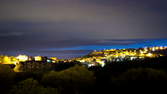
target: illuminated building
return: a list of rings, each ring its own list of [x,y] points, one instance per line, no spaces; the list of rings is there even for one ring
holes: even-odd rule
[[[47,58],[47,63],[52,63],[52,60],[48,59]]]
[[[11,59],[7,56],[6,55],[3,59],[3,64],[10,64],[11,63]]]
[[[165,49],[161,46],[160,49],[161,50]]]
[[[156,46],[154,47],[147,47],[136,49],[110,49],[99,51],[95,51],[91,53],[90,53],[88,58],[81,58],[76,61],[78,61],[82,63],[86,63],[90,66],[95,66],[94,62],[97,62],[98,64],[104,66],[102,65],[106,63],[102,62],[102,59],[104,59],[110,62],[118,62],[126,60],[132,60],[130,61],[138,59],[150,58],[153,58],[161,56],[165,56],[164,55],[156,52],[154,51],[158,51],[166,49],[166,45],[165,47],[159,46],[160,47]]]
[[[53,60],[52,63],[56,63],[57,62]]]
[[[58,59],[57,57],[51,57],[50,59],[54,60],[55,61],[59,60]]]
[[[20,55],[16,57],[19,61],[20,62],[24,62],[28,61],[29,57],[28,59],[28,56],[24,55]]]
[[[151,53],[146,54],[147,57],[153,57],[153,54]]]
[[[52,61],[52,63],[54,63],[58,62],[58,58],[56,57],[52,57],[50,58]]]
[[[40,56],[36,56],[34,57],[35,61],[42,61],[42,57]]]
[[[120,62],[128,60],[130,61],[137,60],[141,59],[142,60],[145,58],[154,58],[163,56],[167,56],[165,55],[163,50],[166,50],[167,48],[166,46],[155,46],[153,47],[147,47],[136,49],[110,49],[98,51],[95,51],[89,54],[88,56],[84,57],[69,59],[63,59],[61,60],[55,57],[51,57],[51,58],[39,56],[32,57],[25,55],[20,55],[16,57],[2,56],[0,62],[2,64],[12,64],[16,65],[16,69],[15,67],[14,71],[18,72],[18,70],[20,66],[21,63],[34,63],[38,64],[49,63],[55,63],[64,62],[69,63],[75,61],[77,61],[89,67],[94,66],[99,66],[104,67],[107,61],[108,62],[115,62],[122,63]],[[29,62],[26,62],[27,61]]]

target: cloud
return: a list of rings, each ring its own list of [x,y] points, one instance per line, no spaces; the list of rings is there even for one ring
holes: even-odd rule
[[[141,43],[141,39],[139,43],[136,42],[136,43],[125,45],[126,44],[122,45],[124,44],[117,45],[119,44],[115,45],[106,45],[108,46],[104,45],[86,45],[73,47],[63,48],[53,48],[43,49],[41,50],[48,51],[62,51],[77,50],[97,50],[112,49],[117,49],[132,48],[139,48],[146,47],[161,46],[165,46],[167,45],[167,41],[166,39],[163,39],[159,40],[142,40],[142,41]],[[132,41],[134,40],[130,40],[128,41]],[[135,40],[138,41],[140,40]]]
[[[166,28],[167,22],[167,8],[165,0],[0,0],[0,41],[3,45],[0,46],[0,51],[5,50],[32,50],[52,48],[70,48],[81,46],[88,46],[95,45],[100,46],[113,45],[117,45],[132,44],[143,40],[133,41],[129,39],[158,39],[167,38],[167,26]]]
[[[158,13],[154,11],[157,9],[160,10],[166,9],[161,6],[160,5],[164,4],[162,3],[157,7],[153,6],[158,3],[157,2],[152,4],[152,2],[147,2],[139,0],[129,0],[125,2],[124,0],[61,0],[32,0],[17,0],[13,1],[9,0],[2,0],[0,4],[0,11],[1,13],[0,20],[21,20],[26,20],[34,22],[43,22],[60,21],[58,22],[65,21],[70,21],[91,22],[104,22],[109,21],[107,22],[114,21],[120,19],[120,20],[125,19],[129,20],[133,18],[140,19],[138,18],[144,17],[143,20],[144,20],[151,17]],[[161,3],[162,0],[157,1]]]
[[[4,32],[6,33],[0,33],[0,37],[6,37],[17,36],[21,36],[25,34],[22,32],[6,32],[8,33]]]

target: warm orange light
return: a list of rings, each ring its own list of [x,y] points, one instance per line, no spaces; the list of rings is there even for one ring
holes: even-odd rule
[[[49,58],[56,61],[58,60],[58,58],[54,57]]]
[[[153,54],[151,53],[146,54],[147,57],[153,57]]]

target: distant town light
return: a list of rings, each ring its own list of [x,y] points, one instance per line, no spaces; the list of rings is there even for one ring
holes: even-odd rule
[[[88,64],[88,67],[92,67],[96,65],[95,64]]]
[[[151,53],[146,54],[147,57],[152,57],[154,55]]]
[[[56,61],[52,61],[52,63],[56,63]]]
[[[161,50],[165,49],[161,46],[160,49]]]
[[[53,61],[49,59],[48,60],[47,58],[47,62],[50,63]]]
[[[159,47],[155,47],[156,50],[159,50]]]
[[[35,61],[42,61],[42,57],[40,56],[36,56],[34,57]]]
[[[55,61],[59,60],[58,59],[57,57],[51,57],[50,59],[54,60]]]
[[[154,48],[153,46],[152,51],[155,51],[155,47]]]
[[[20,55],[16,57],[20,62],[23,62],[28,61],[28,56],[26,55]]]

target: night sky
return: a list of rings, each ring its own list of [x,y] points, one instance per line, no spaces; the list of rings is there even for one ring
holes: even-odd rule
[[[49,56],[66,57],[80,56],[90,52],[90,50],[113,47],[117,47],[120,48],[128,45],[134,47],[134,45],[143,44],[147,43],[149,41],[154,44],[158,43],[160,45],[165,43],[167,38],[167,0],[0,0],[0,54],[13,55],[21,54]]]

